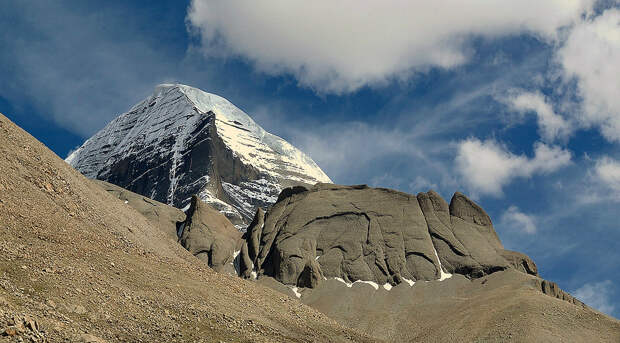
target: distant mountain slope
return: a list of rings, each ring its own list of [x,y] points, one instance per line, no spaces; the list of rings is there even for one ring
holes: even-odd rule
[[[338,324],[316,311],[276,292],[238,278],[216,273],[131,207],[77,172],[31,136],[0,114],[0,342],[291,342],[370,342],[367,338]]]
[[[308,156],[282,139],[265,131],[246,114],[222,97],[180,84],[163,84],[158,86],[153,94],[114,120],[67,157],[66,161],[88,177],[104,180],[161,202],[181,208],[188,205],[192,195],[198,194],[202,200],[212,205],[226,215],[237,227],[243,227],[251,220],[257,207],[265,207],[275,202],[282,188],[299,184],[313,184],[319,182],[332,182],[329,178]]]

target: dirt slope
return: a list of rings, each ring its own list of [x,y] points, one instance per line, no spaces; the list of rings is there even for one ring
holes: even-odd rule
[[[255,284],[214,272],[159,230],[150,226],[146,219],[128,206],[85,178],[36,140],[0,114],[0,342],[25,340],[57,342],[68,341],[101,342],[323,342],[371,341],[293,299]]]
[[[313,290],[307,289],[302,291],[301,301],[317,309],[340,322],[367,334],[392,342],[608,342],[620,342],[620,322],[588,307],[575,304],[541,293],[539,278],[511,269],[469,281],[460,274],[443,281],[416,282],[413,288],[406,284],[401,284],[387,291],[380,287],[377,291],[368,284],[356,284],[349,288],[341,282],[330,280]]]

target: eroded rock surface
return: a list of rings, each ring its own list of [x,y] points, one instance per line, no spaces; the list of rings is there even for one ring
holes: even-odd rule
[[[195,195],[187,212],[187,219],[179,226],[179,241],[183,247],[217,271],[222,272],[236,273],[233,263],[236,254],[234,253],[239,251],[241,243],[241,234],[225,216],[202,201]]]
[[[444,279],[454,272],[473,279],[510,267],[536,276],[536,266],[526,255],[504,250],[488,215],[475,203],[460,193],[455,193],[449,205],[435,192],[421,193],[416,196],[388,189],[359,186],[341,186],[330,184],[318,184],[311,188],[297,187],[284,190],[268,213],[258,212],[249,227],[241,254],[241,276],[250,277],[253,273],[270,276],[287,285],[302,287],[315,287],[327,278],[340,278],[347,283],[358,281],[370,281],[380,285],[414,281]]]

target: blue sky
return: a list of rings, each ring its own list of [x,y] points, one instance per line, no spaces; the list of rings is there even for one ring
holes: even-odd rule
[[[170,1],[135,2],[127,1],[24,1],[2,2],[0,40],[0,110],[62,157],[115,117],[151,93],[157,83],[180,82],[223,96],[251,115],[264,128],[286,139],[312,156],[336,183],[392,187],[412,194],[433,188],[448,199],[457,189],[476,199],[489,213],[506,248],[528,253],[540,267],[541,274],[604,312],[620,317],[620,267],[620,219],[620,17],[620,4],[617,0],[515,1],[427,1],[339,2]]]

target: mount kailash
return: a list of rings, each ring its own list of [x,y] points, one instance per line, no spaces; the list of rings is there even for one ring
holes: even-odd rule
[[[225,214],[238,228],[243,229],[251,220],[258,207],[265,208],[274,203],[283,188],[298,185],[312,185],[318,182],[332,182],[310,157],[281,138],[269,133],[257,124],[244,112],[223,98],[186,85],[174,84],[163,84],[156,87],[154,93],[111,122],[68,156],[66,161],[87,177],[106,181],[161,202],[180,208],[189,206],[192,195],[198,194],[199,198]]]

